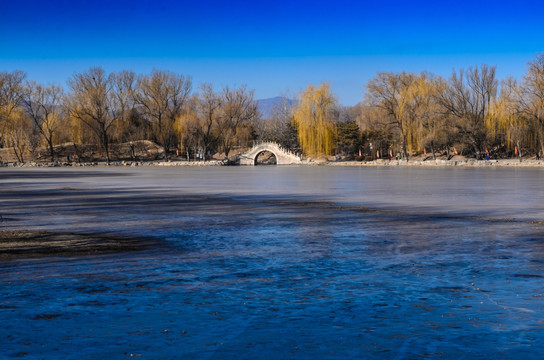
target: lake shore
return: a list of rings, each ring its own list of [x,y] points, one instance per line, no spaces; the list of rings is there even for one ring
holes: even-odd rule
[[[529,159],[525,159],[520,162],[519,159],[505,159],[479,160],[461,157],[457,156],[449,160],[442,159],[430,160],[413,159],[408,161],[402,160],[398,160],[380,159],[372,161],[343,161],[305,160],[301,165],[282,165],[285,166],[320,166],[343,167],[357,167],[361,166],[366,167],[384,166],[413,167],[518,167],[544,167],[544,160]],[[106,162],[45,162],[3,163],[0,167],[19,168],[69,167],[102,167],[106,166],[133,167],[195,167],[218,166],[229,166],[224,161],[218,160],[212,160],[210,161],[142,161],[138,162],[126,161],[120,161],[110,162],[109,166]]]
[[[484,160],[464,159],[438,160],[412,160],[408,161],[396,160],[379,160],[366,162],[350,161],[327,162],[327,163],[322,164],[326,166],[388,166],[411,167],[449,167],[453,166],[462,167],[540,167],[544,166],[544,160],[536,160],[532,159],[520,161],[516,159]]]

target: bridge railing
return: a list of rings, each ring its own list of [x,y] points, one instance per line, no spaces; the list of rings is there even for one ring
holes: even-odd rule
[[[302,160],[302,157],[291,150],[286,148],[275,142],[269,141],[255,140],[254,142],[253,140],[253,145],[252,149],[254,149],[258,147],[268,146],[275,147],[282,151],[283,152],[288,155],[295,156],[297,159]]]

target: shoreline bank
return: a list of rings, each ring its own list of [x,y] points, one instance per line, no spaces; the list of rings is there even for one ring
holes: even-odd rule
[[[384,160],[381,159],[372,161],[305,161],[301,164],[293,165],[279,165],[282,166],[320,166],[343,167],[390,167],[394,166],[401,167],[544,167],[544,160],[527,159],[520,162],[519,159],[482,160],[470,159],[459,159],[445,160],[441,159],[431,160],[412,160],[408,161],[400,160]],[[195,167],[218,166],[248,166],[246,165],[228,165],[224,161],[216,160],[209,161],[143,161],[139,162],[125,161],[110,162],[109,166],[106,162],[33,162],[19,163],[13,162],[0,164],[0,167],[11,168],[39,168],[62,167],[160,167]]]
[[[440,160],[412,160],[408,161],[396,160],[378,160],[370,162],[345,161],[343,162],[329,162],[323,165],[328,166],[391,166],[406,167],[544,167],[544,160],[535,160],[531,159],[520,162],[518,159],[483,160],[468,159],[456,160]]]

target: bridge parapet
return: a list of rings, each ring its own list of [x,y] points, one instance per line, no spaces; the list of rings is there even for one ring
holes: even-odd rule
[[[254,145],[251,149],[246,152],[239,155],[240,161],[240,165],[255,165],[256,157],[261,153],[267,151],[273,154],[276,158],[276,163],[280,165],[301,164],[302,162],[301,158],[295,154],[286,149],[282,147],[278,144],[274,142],[261,142]]]

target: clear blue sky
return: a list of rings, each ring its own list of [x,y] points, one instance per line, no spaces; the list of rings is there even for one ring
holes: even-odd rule
[[[352,105],[361,100],[365,83],[379,71],[429,71],[448,77],[452,70],[482,63],[497,65],[499,78],[511,75],[520,78],[525,71],[526,64],[538,52],[544,52],[544,1],[467,1],[390,1],[386,0],[364,1],[239,1],[235,0],[211,1],[132,1],[120,2],[96,0],[42,1],[6,1],[0,7],[0,70],[24,69],[31,78],[41,82],[63,84],[73,73],[86,70],[91,66],[103,66],[108,72],[129,69],[139,72],[147,72],[155,68],[170,70],[192,76],[196,87],[203,82],[212,82],[216,87],[246,84],[255,91],[257,98],[273,97],[286,92],[296,93],[308,85],[328,81],[342,104]]]

